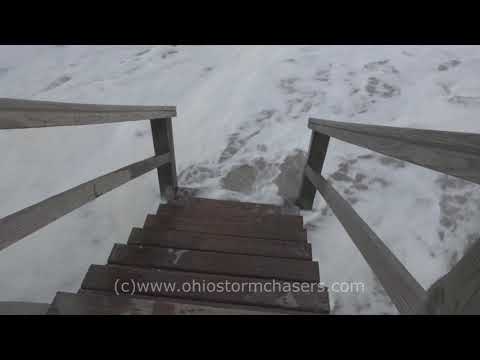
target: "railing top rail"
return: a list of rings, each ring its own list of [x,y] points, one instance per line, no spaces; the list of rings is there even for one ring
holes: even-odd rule
[[[311,118],[309,122],[309,128],[316,132],[359,146],[364,147],[382,154],[406,161],[443,173],[461,178],[475,183],[480,184],[480,138],[480,134],[471,133],[415,129],[339,122]]]
[[[0,250],[9,246],[89,202],[134,179],[150,171],[165,165],[171,161],[171,153],[165,153],[129,165],[72,188],[12,214],[0,219]]]
[[[142,120],[146,120],[160,118],[171,118],[177,115],[175,106],[144,106],[110,105],[82,104],[14,99],[0,98],[0,129],[12,129],[45,127],[89,125]]]
[[[345,130],[362,134],[394,139],[423,145],[447,147],[461,152],[478,154],[480,150],[480,134],[476,133],[434,130],[375,125],[369,125],[357,123],[350,123],[311,118],[310,117],[308,127],[313,130],[324,133],[320,130]]]

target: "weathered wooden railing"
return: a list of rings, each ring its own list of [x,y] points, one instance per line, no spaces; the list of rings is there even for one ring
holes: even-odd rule
[[[314,119],[310,119],[308,125],[312,132],[308,158],[300,190],[296,203],[301,209],[311,209],[316,191],[323,196],[377,277],[399,312],[403,314],[451,314],[480,313],[480,243],[475,244],[454,267],[451,271],[433,285],[427,292],[423,288],[389,249],[348,203],[326,180],[321,174],[330,138],[331,137],[434,170],[480,184],[480,134],[424,130],[346,123]]]
[[[134,163],[63,192],[10,215],[0,219],[0,250],[7,247],[100,196],[152,170],[157,169],[161,194],[168,198],[176,191],[177,184],[172,125],[171,118],[176,116],[176,107],[138,106],[118,106],[62,103],[8,99],[0,99],[0,129],[16,129],[63,126],[72,126],[102,124],[150,119],[155,153],[153,157]]]

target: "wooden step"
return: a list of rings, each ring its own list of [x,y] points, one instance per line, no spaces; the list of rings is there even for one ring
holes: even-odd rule
[[[228,211],[235,211],[250,212],[259,215],[272,215],[277,214],[279,215],[285,213],[285,209],[282,207],[277,205],[252,203],[226,200],[220,200],[203,198],[193,197],[182,197],[168,203],[173,206],[187,207],[191,209],[201,209],[215,211],[219,210]]]
[[[207,220],[215,219],[216,222],[223,222],[246,223],[260,224],[271,227],[278,227],[291,230],[292,229],[300,231],[303,230],[303,217],[298,215],[273,215],[257,214],[243,210],[235,211],[220,209],[217,211],[213,211],[209,209],[172,206],[168,205],[164,205],[159,207],[156,215],[167,216],[174,216],[175,218],[179,218],[193,220],[197,220],[197,222],[204,222]]]
[[[138,295],[183,298],[213,302],[249,305],[279,308],[301,311],[309,311],[319,313],[329,313],[329,302],[327,289],[319,284],[312,284],[313,291],[301,291],[301,284],[253,278],[166,270],[154,270],[108,265],[104,266],[92,265],[89,269],[82,283],[82,289],[105,291],[113,293],[122,289],[122,283],[126,284],[123,289],[131,295]],[[140,283],[149,288],[140,289],[131,285]],[[174,289],[165,289],[166,285],[175,286]],[[132,289],[136,290],[134,294],[131,293]],[[260,291],[262,286],[265,291]]]
[[[117,265],[124,265],[136,267],[178,270],[192,272],[264,278],[282,280],[319,282],[319,270],[317,262],[302,260],[239,254],[230,254],[195,250],[137,246],[120,244],[115,244],[108,260],[108,264]]]
[[[300,311],[277,308],[244,305],[240,304],[233,304],[217,302],[211,302],[170,297],[157,297],[137,295],[134,296],[121,294],[113,296],[111,292],[80,289],[77,293],[72,295],[80,295],[110,297],[130,299],[137,299],[141,300],[173,304],[177,307],[176,312],[172,314],[167,313],[163,314],[154,314],[157,315],[243,315],[323,315],[318,313],[304,311]]]
[[[7,315],[45,315],[49,307],[48,303],[21,302],[20,302],[0,302],[0,316]]]
[[[173,297],[165,297],[159,296],[155,297],[135,294],[134,296],[126,294],[112,295],[112,292],[94,290],[80,289],[76,294],[83,295],[112,296],[156,301],[173,302],[176,304],[183,304],[197,306],[220,308],[237,311],[252,311],[263,312],[278,315],[322,315],[322,313],[317,313],[306,311],[300,311],[275,307],[269,307],[249,305],[218,302],[213,302],[198,300]]]
[[[165,298],[137,298],[129,296],[123,296],[88,293],[75,294],[58,292],[48,310],[47,315],[270,315],[293,314],[301,314],[301,312],[291,312],[273,309],[257,307],[240,307],[229,304],[200,304],[179,299]]]
[[[296,241],[307,242],[307,234],[305,230],[298,230],[285,228],[281,226],[276,227],[269,225],[246,223],[240,223],[220,221],[215,220],[215,218],[207,219],[179,218],[177,217],[148,215],[144,224],[144,228],[151,228],[163,230],[168,230],[172,229],[177,230],[204,233],[219,234],[257,238],[274,239],[288,241]]]
[[[202,250],[226,253],[233,253],[253,255],[259,255],[286,258],[294,258],[308,260],[312,259],[311,246],[309,243],[241,237],[237,237],[233,236],[170,230],[171,231],[154,231],[145,229],[135,228],[132,231],[128,240],[128,244],[133,245],[138,245],[168,247],[178,249]]]

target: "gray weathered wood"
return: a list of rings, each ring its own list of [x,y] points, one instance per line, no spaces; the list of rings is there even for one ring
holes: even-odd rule
[[[480,134],[440,131],[414,129],[346,123],[315,119],[310,119],[309,126],[312,130],[338,139],[359,146],[364,147],[382,154],[406,161],[440,172],[480,184]]]
[[[101,124],[130,121],[143,120],[162,118],[170,118],[176,116],[176,108],[173,106],[127,106],[82,104],[38,101],[0,98],[0,129],[9,129],[32,128],[62,126],[71,126]]]
[[[321,174],[327,152],[330,137],[326,135],[312,131],[307,162],[305,166],[306,168],[308,166],[318,173]],[[313,184],[309,181],[304,172],[301,185],[299,191],[295,204],[300,208],[306,210],[311,210],[315,196],[316,190]]]
[[[477,241],[466,253],[458,263],[444,276],[435,282],[427,292],[428,296],[426,307],[426,312],[430,314],[469,314],[480,315],[480,241]]]
[[[306,167],[306,174],[329,205],[367,262],[398,310],[402,314],[414,314],[418,313],[424,304],[426,297],[426,292],[397,258],[340,194],[320,175],[315,173],[310,167]]]
[[[170,158],[169,153],[158,156],[155,156],[129,165],[120,169],[87,182],[19,211],[1,219],[0,220],[0,250],[9,246],[65,215],[110,191],[168,162]]]
[[[178,186],[177,183],[177,179],[175,157],[172,124],[171,118],[166,118],[162,119],[151,119],[151,127],[155,154],[158,155],[169,153],[170,155],[170,162],[164,166],[157,169],[159,182],[160,191],[162,196],[167,199],[170,200],[174,198]]]

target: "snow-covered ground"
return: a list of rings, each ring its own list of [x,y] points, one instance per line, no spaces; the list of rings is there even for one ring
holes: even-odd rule
[[[340,121],[457,131],[480,132],[480,46],[167,46],[0,46],[0,97],[109,104],[154,105],[176,105],[179,115],[174,120],[174,136],[180,185],[198,188],[200,196],[280,204],[295,194],[309,140],[308,117],[316,117]],[[480,236],[480,194],[474,185],[334,140],[329,149],[324,172],[425,288],[455,264],[468,245]],[[56,291],[76,291],[90,263],[104,264],[114,242],[125,243],[132,226],[141,226],[147,213],[154,211],[161,198],[153,172],[83,207],[0,253],[0,301],[51,301]],[[152,155],[153,150],[148,121],[110,125],[7,131],[0,131],[0,218],[99,175]],[[319,262],[321,278],[327,285],[339,281],[365,282],[365,290],[360,293],[330,293],[334,313],[397,313],[365,262],[323,200],[317,195],[313,212],[304,212],[315,257]]]

